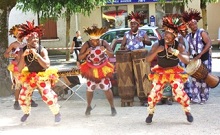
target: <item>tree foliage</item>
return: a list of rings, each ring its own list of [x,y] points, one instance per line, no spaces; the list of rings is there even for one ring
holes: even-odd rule
[[[31,11],[34,13],[35,13],[40,16],[41,20],[43,20],[43,21],[48,18],[52,18],[56,19],[61,17],[65,17],[66,21],[66,47],[69,47],[70,37],[69,33],[70,29],[70,19],[72,14],[75,13],[82,13],[85,15],[90,15],[91,12],[98,7],[105,5],[108,0],[17,0],[18,3],[17,8],[23,11],[24,12]],[[69,50],[67,50],[66,55],[66,60],[68,61],[70,57]],[[113,0],[109,0],[111,1]]]
[[[208,3],[216,3],[220,1],[218,0],[200,0],[200,8],[202,13],[203,23],[203,27],[206,31],[208,27],[207,20],[207,12],[206,8]],[[189,2],[192,2],[192,0],[171,0],[174,4],[178,2],[182,1],[183,4],[187,6],[188,6]],[[158,2],[162,3],[163,4],[168,0],[158,0]]]
[[[70,14],[70,15],[74,13],[83,13],[84,15],[88,15],[96,8],[105,5],[107,0],[17,0],[18,4],[18,9],[20,9],[24,12],[29,11],[31,11],[35,13],[39,13],[40,17],[44,18],[55,17],[53,18],[65,17]]]

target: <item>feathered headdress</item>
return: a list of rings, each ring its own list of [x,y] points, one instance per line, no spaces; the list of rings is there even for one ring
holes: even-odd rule
[[[182,13],[182,17],[184,21],[188,24],[192,23],[190,22],[196,22],[194,21],[198,22],[202,17],[200,16],[200,12],[195,9],[189,9],[189,11],[185,11]]]
[[[86,28],[85,27],[84,32],[89,35],[91,39],[99,39],[101,35],[107,31],[108,31],[108,28],[107,27],[103,27],[99,28],[97,26],[93,26],[91,27]]]
[[[26,20],[27,24],[22,24],[20,28],[19,29],[19,37],[28,37],[34,35],[38,35],[36,36],[41,37],[43,35],[42,28],[41,26],[34,26],[34,19],[32,22],[28,21],[27,22]]]
[[[16,24],[18,25],[14,25],[9,31],[9,35],[13,36],[15,39],[19,31],[17,30],[20,28],[20,24]]]
[[[163,17],[163,24],[164,30],[172,33],[176,36],[177,36],[180,31],[187,31],[187,27],[185,22],[184,22],[182,17],[180,16],[182,15],[176,14],[169,14],[171,15],[167,15]]]
[[[140,26],[140,22],[146,18],[146,16],[143,11],[138,12],[134,12],[132,11],[128,16],[128,20],[132,22],[137,22]]]

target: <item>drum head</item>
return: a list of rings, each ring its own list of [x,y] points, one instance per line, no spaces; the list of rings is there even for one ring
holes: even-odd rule
[[[186,68],[186,72],[190,75],[192,75],[197,71],[201,64],[201,60],[199,58],[198,60],[194,60],[190,61]]]

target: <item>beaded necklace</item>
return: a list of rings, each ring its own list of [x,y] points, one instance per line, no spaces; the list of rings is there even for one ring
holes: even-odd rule
[[[32,52],[31,54],[29,54],[25,57],[27,57],[27,61],[31,64],[27,65],[29,67],[34,60],[37,61],[34,56]],[[38,50],[36,48],[36,53],[38,53]],[[28,45],[27,47],[29,49],[30,49]]]
[[[179,58],[173,58],[171,57],[175,55],[172,54],[169,54],[168,49],[169,48],[167,44],[165,44],[166,57],[167,59],[171,59],[175,60]],[[174,44],[170,46],[172,49],[176,49],[173,47],[175,47],[176,43],[174,40]]]

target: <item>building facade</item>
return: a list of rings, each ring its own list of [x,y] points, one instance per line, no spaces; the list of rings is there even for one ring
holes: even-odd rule
[[[81,14],[74,14],[71,18],[70,42],[78,29],[82,34],[82,38],[86,41],[89,37],[83,33],[84,28],[94,25],[97,25],[98,27],[105,26],[109,27],[110,29],[117,28],[125,27],[129,27],[129,23],[127,19],[127,15],[133,11],[143,11],[148,17],[140,24],[145,25],[153,25],[161,28],[162,17],[167,14],[174,13],[180,13],[189,8],[193,8],[200,11],[200,1],[192,1],[186,8],[184,5],[180,4],[173,5],[172,3],[168,2],[164,5],[162,5],[156,2],[158,0],[115,0],[114,4],[110,3],[107,3],[106,6],[100,7],[93,11],[89,16],[85,16]],[[44,46],[48,48],[62,47],[66,47],[65,42],[66,44],[66,24],[65,19],[61,18],[54,22],[50,22],[45,26],[47,26],[46,35],[54,35],[52,36],[44,37],[41,43]],[[207,5],[208,32],[212,40],[213,44],[217,44],[218,34],[220,23],[220,18],[214,15],[220,11],[220,2],[216,3],[212,3]],[[37,25],[37,17],[31,13],[23,13],[19,11],[14,8],[11,12],[9,19],[9,28],[15,24],[20,23],[25,23],[26,19],[30,21],[35,20]],[[9,43],[13,42],[13,38],[9,37]],[[199,27],[202,27],[202,20],[199,21]]]

